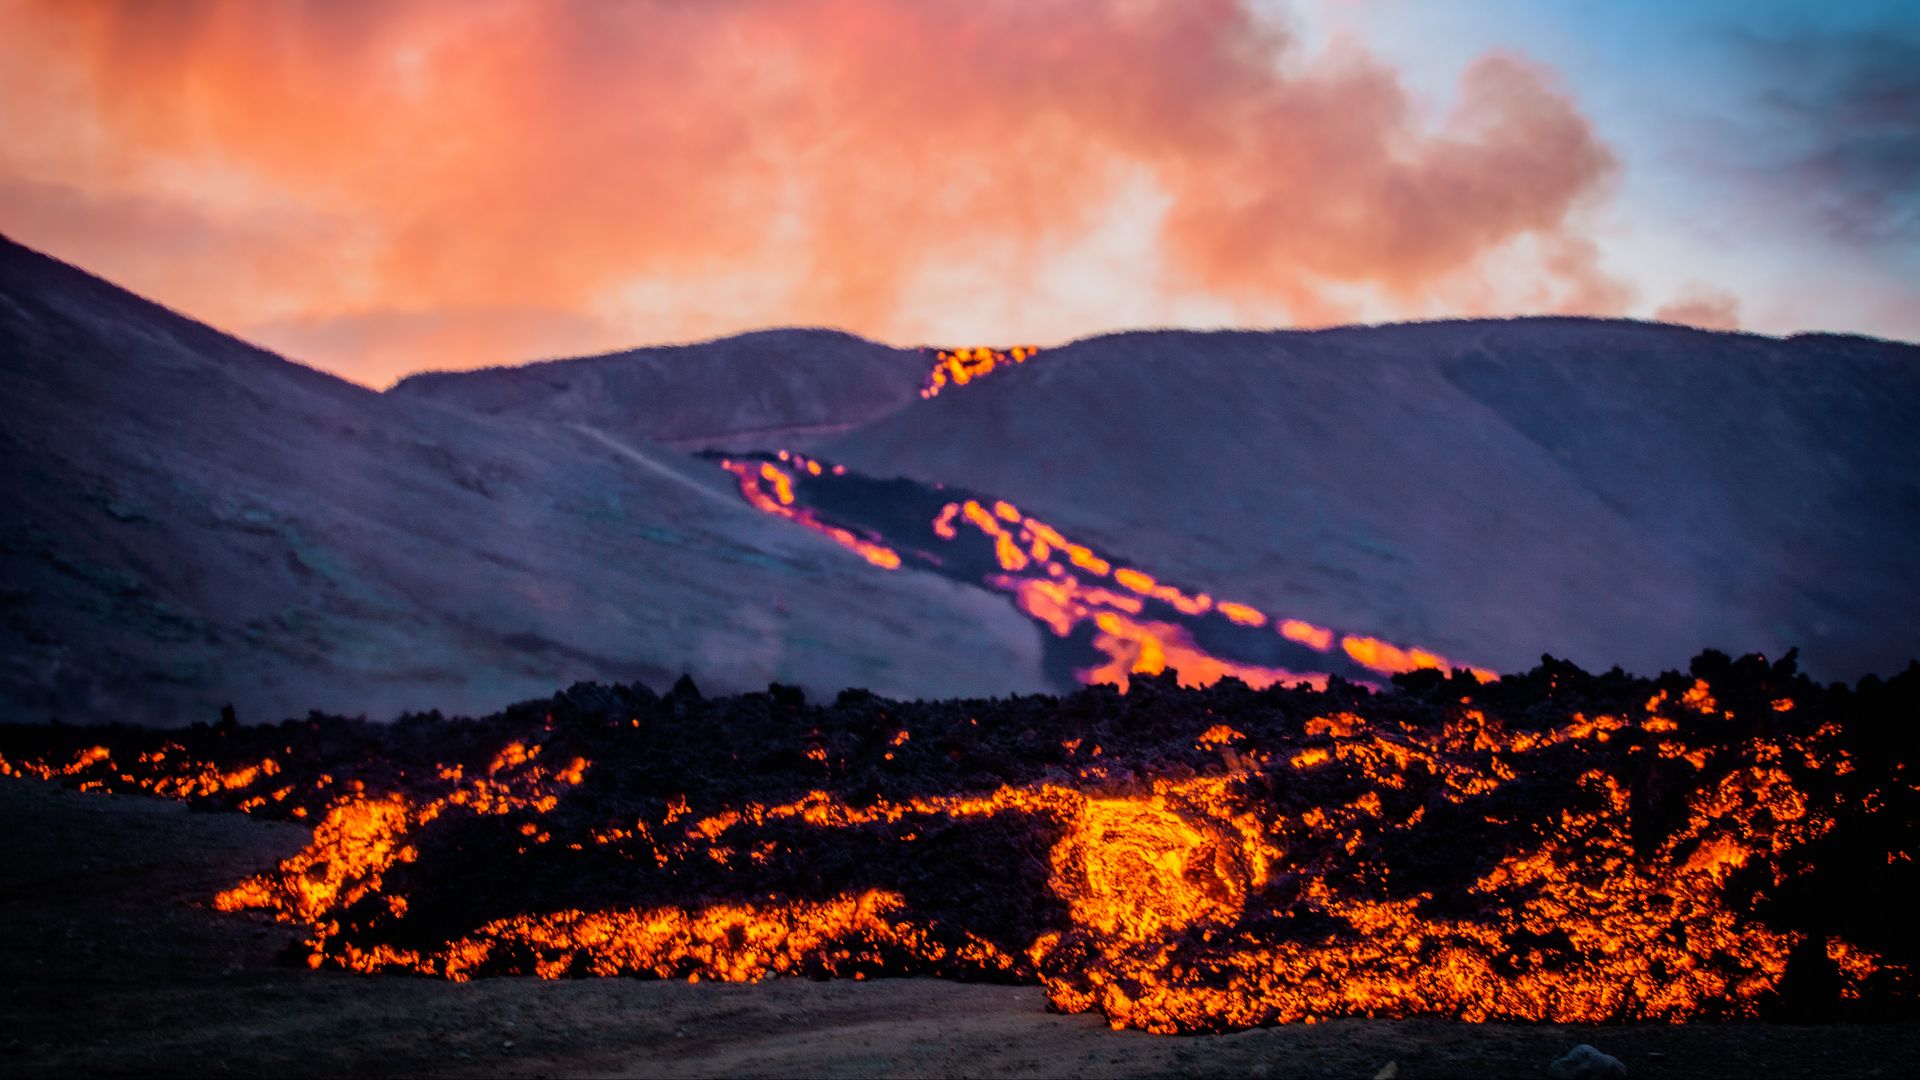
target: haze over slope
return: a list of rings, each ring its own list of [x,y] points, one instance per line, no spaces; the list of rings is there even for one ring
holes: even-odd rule
[[[387,716],[405,708],[481,711],[579,679],[642,679],[658,686],[691,669],[707,688],[754,689],[776,678],[826,693],[850,684],[908,696],[1038,688],[1037,642],[1029,625],[999,601],[924,575],[882,574],[821,538],[758,515],[737,501],[719,471],[671,452],[540,420],[494,418],[401,394],[380,395],[283,360],[8,241],[0,241],[0,483],[9,511],[0,526],[0,705],[13,719],[126,720],[179,723],[212,718],[227,700],[247,719],[272,720],[316,708]],[[982,659],[978,667],[948,662],[958,652]]]
[[[824,434],[841,432],[917,400],[927,363],[919,351],[887,347],[838,331],[814,329],[764,330],[704,343],[637,349],[609,354],[463,372],[410,375],[391,388],[392,395],[440,401],[482,413],[578,422],[612,433],[702,448],[773,442],[796,446]]]
[[[1586,665],[1655,672],[1704,647],[1778,653],[1799,645],[1811,671],[1837,679],[1898,669],[1920,650],[1920,354],[1920,348],[1856,338],[1806,336],[1783,340],[1612,320],[1536,319],[1264,333],[1135,332],[1077,342],[819,445],[820,456],[870,474],[904,476],[992,493],[1180,586],[1226,592],[1271,612],[1422,643],[1451,657],[1513,671],[1548,651]]]
[[[0,706],[17,716],[190,722],[233,700],[249,719],[326,711],[483,710],[578,679],[666,681],[689,670],[711,689],[753,689],[777,678],[824,692],[855,685],[902,697],[1034,690],[1065,673],[1009,599],[912,569],[885,571],[812,532],[747,507],[733,477],[682,449],[805,446],[871,477],[910,476],[898,506],[942,503],[937,484],[1009,501],[1161,581],[1292,618],[1432,649],[1459,662],[1517,670],[1547,651],[1589,666],[1658,671],[1706,647],[1777,653],[1795,645],[1823,679],[1897,669],[1920,649],[1920,348],[1845,337],[1773,339],[1622,322],[1546,319],[1267,333],[1138,332],[1076,342],[921,401],[930,357],[827,331],[773,330],[723,341],[412,380],[379,395],[266,353],[9,242],[0,247],[0,487],[14,511],[0,525]]]

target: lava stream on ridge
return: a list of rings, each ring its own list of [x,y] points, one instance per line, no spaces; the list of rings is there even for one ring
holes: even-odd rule
[[[1331,675],[1369,683],[1408,671],[1465,667],[1426,649],[1398,646],[1368,635],[1338,632],[1300,619],[1273,615],[1251,605],[1182,589],[1070,539],[1058,529],[1006,502],[953,489],[935,489],[904,480],[879,481],[784,449],[776,454],[719,458],[719,465],[735,477],[743,500],[755,508],[825,535],[877,566],[890,570],[908,566],[1009,595],[1018,609],[1051,632],[1054,653],[1079,684],[1114,684],[1124,691],[1133,675],[1176,671],[1183,682],[1200,687],[1230,676],[1257,688],[1283,682],[1324,686]],[[1469,667],[1483,682],[1497,678],[1488,668]]]
[[[1035,346],[1015,346],[1003,349],[982,346],[934,350],[935,361],[920,392],[922,399],[936,398],[946,386],[964,386],[995,371],[1023,363],[1040,351]]]

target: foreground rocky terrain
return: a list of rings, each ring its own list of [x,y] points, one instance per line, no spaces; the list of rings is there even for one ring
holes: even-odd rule
[[[1371,1020],[1341,1020],[1178,1039],[1109,1029],[1095,1017],[1051,1014],[1040,989],[922,979],[835,980],[779,979],[758,983],[500,978],[461,983],[288,968],[280,960],[286,928],[210,910],[209,897],[239,877],[300,849],[306,831],[144,797],[82,793],[40,781],[0,779],[0,857],[11,870],[0,896],[0,1046],[14,1075],[131,1075],[718,1076],[1130,1076],[1371,1077],[1391,1061],[1401,1077],[1534,1076],[1577,1043],[1592,1043],[1627,1062],[1633,1077],[1892,1077],[1905,1073],[1916,1033],[1913,1023],[1790,1025],[1753,1022],[1579,1026]]]
[[[269,913],[299,933],[285,959],[315,969],[428,974],[456,982],[501,975],[752,981],[783,974],[865,979],[916,974],[1042,985],[1058,1010],[1101,1013],[1112,1026],[1184,1034],[1354,1016],[1550,1022],[1868,1019],[1913,1012],[1912,839],[1920,810],[1908,772],[1920,666],[1888,682],[1820,686],[1782,662],[1702,654],[1688,671],[1650,681],[1551,662],[1485,686],[1467,674],[1408,673],[1379,695],[1337,680],[1326,689],[1177,686],[1169,677],[1054,696],[902,703],[851,690],[815,705],[792,687],[710,700],[684,679],[663,697],[643,687],[580,687],[476,721],[411,716],[390,727],[334,718],[182,730],[17,726],[0,729],[0,774],[62,780],[85,791],[145,792],[313,827],[304,849],[214,895],[220,911]]]
[[[390,728],[337,719],[182,730],[14,727],[0,731],[0,859],[12,869],[0,894],[0,1037],[15,1072],[507,1075],[1082,1075],[1533,1076],[1581,1042],[1599,1046],[1639,1076],[1899,1076],[1911,1061],[1911,791],[1885,786],[1907,768],[1917,670],[1852,689],[1811,684],[1786,665],[1708,657],[1654,684],[1551,664],[1484,690],[1429,674],[1403,677],[1393,693],[1189,690],[1146,679],[1130,694],[906,705],[856,694],[812,706],[789,688],[735,699],[585,686],[476,722],[422,717]],[[1413,969],[1382,981],[1384,953],[1364,951],[1399,896],[1437,938],[1476,926],[1505,950],[1481,975],[1554,1011],[1586,1008],[1609,979],[1645,962],[1678,964],[1658,986],[1693,1022],[1621,1022],[1657,1003],[1628,991],[1609,1023],[1480,1022]],[[1322,976],[1240,990],[1265,1003],[1361,1001],[1398,980],[1432,994],[1370,1007],[1452,1014],[1428,1019],[1338,1018],[1175,1039],[1108,1027],[1151,1019],[1128,1008],[1185,1002],[1216,1027],[1237,952],[1271,964],[1289,941],[1326,941]],[[907,911],[877,905],[840,932],[766,900],[827,897],[851,880],[901,891]],[[1012,942],[1057,923],[1079,960],[992,971],[991,941]],[[487,949],[422,963],[449,933],[516,911],[476,937]],[[1288,848],[1286,861],[1257,879],[1246,824]],[[1393,825],[1377,833],[1347,796],[1358,782]],[[411,808],[396,829],[369,828],[380,807]],[[1545,935],[1507,921],[1528,910],[1554,921]],[[648,929],[620,930],[617,913],[638,902]],[[1043,715],[1076,735],[1036,743]],[[1426,959],[1434,973],[1464,973],[1444,952]],[[894,976],[943,968],[968,982]],[[1710,938],[1733,931],[1748,950],[1727,952]],[[1037,841],[1031,870],[1004,856]],[[1501,884],[1447,888],[1460,875]],[[796,794],[786,819],[771,801]]]

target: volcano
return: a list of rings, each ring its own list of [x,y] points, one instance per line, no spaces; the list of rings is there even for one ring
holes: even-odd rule
[[[181,724],[216,716],[228,702],[246,719],[275,719],[315,709],[388,718],[409,708],[483,712],[580,678],[667,681],[692,670],[717,688],[749,689],[780,679],[830,693],[851,684],[909,695],[1035,690],[1044,685],[1032,625],[999,599],[928,576],[877,574],[827,541],[766,519],[739,501],[726,474],[657,443],[564,423],[451,406],[407,393],[379,394],[270,354],[10,242],[0,247],[1,485],[9,511],[0,527],[4,652],[0,704],[12,718]],[[727,357],[697,352],[742,425],[786,425],[796,414],[734,407],[738,380],[713,374]]]
[[[1347,626],[1502,670],[1532,663],[1545,644],[1585,665],[1653,672],[1703,645],[1779,655],[1798,645],[1809,669],[1835,679],[1900,668],[1920,647],[1910,609],[1920,581],[1920,348],[1872,340],[1808,334],[1783,340],[1622,321],[1540,318],[1274,333],[1155,331],[1100,337],[1053,349],[816,446],[818,456],[874,476],[899,475],[993,494],[1104,551],[1121,552],[1156,576],[1320,625]]]
[[[302,827],[298,844],[197,897],[210,917],[252,921],[303,980],[335,973],[709,981],[921,975],[1040,988],[1053,1009],[1140,1031],[1189,1034],[1346,1017],[1545,1023],[1910,1019],[1914,1012],[1912,716],[1920,666],[1880,680],[1920,647],[1909,608],[1920,567],[1920,355],[1913,347],[1840,337],[1759,338],[1636,323],[1551,319],[1275,333],[1118,334],[1063,346],[893,349],[834,332],[795,330],[504,369],[419,376],[378,394],[265,352],[14,244],[0,249],[7,494],[0,776],[166,798]]]
[[[1920,649],[1908,603],[1920,581],[1920,349],[1868,339],[1810,335],[1783,340],[1612,320],[1528,319],[1272,333],[1155,331],[1097,337],[1058,348],[897,349],[831,331],[773,330],[709,343],[410,378],[380,395],[266,353],[14,244],[0,261],[11,498],[4,691],[17,715],[189,722],[232,702],[247,717],[441,708],[474,713],[578,679],[668,681],[685,672],[724,692],[784,681],[824,693],[855,685],[902,697],[1066,689],[1174,669],[1191,683],[1373,681],[1420,667],[1519,670],[1547,649],[1591,667],[1655,671],[1703,646],[1778,655],[1793,647],[1821,678],[1894,670]]]

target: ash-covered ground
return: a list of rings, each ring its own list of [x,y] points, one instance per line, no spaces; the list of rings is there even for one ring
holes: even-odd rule
[[[781,974],[864,977],[921,974],[1043,985],[1054,1007],[1156,1032],[1199,1032],[1349,1015],[1577,1022],[1758,1017],[1809,1021],[1912,1016],[1915,783],[1909,768],[1920,668],[1850,687],[1814,684],[1784,662],[1706,653],[1684,673],[1649,680],[1551,662],[1490,684],[1429,671],[1400,677],[1382,694],[1334,679],[1326,691],[1136,678],[1125,696],[1100,686],[1070,695],[903,703],[852,690],[818,703],[789,688],[709,700],[685,680],[670,691],[585,685],[478,720],[412,715],[390,725],[318,715],[274,726],[200,725],[185,730],[17,725],[0,730],[5,770],[89,789],[137,790],[314,826],[306,848],[213,897],[220,910],[268,912],[288,924],[287,962],[319,968],[421,972],[456,980],[512,973],[746,980]]]

